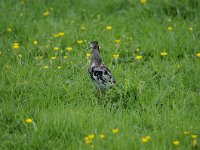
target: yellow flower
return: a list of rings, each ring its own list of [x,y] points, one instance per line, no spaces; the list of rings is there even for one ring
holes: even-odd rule
[[[119,54],[113,54],[113,56],[116,60],[117,59],[119,58]]]
[[[28,118],[24,121],[29,124],[33,122],[34,121],[30,118]]]
[[[71,51],[74,49],[71,47],[67,47],[66,50],[70,52]]]
[[[138,55],[136,57],[137,60],[141,60],[143,57],[144,56]]]
[[[184,131],[184,135],[189,135],[191,133],[188,131]]]
[[[195,134],[193,134],[191,135],[192,139],[196,139],[197,137],[197,135]]]
[[[77,40],[77,44],[82,45],[83,44],[83,40]]]
[[[160,55],[163,56],[163,57],[169,55],[165,52],[161,52]]]
[[[93,138],[95,138],[91,135],[87,136],[84,138],[84,139],[87,144],[90,144],[91,143]]]
[[[88,144],[89,144],[93,141],[91,140],[86,140],[85,142]]]
[[[120,131],[118,130],[120,129],[116,128],[111,131],[115,134],[116,134]]]
[[[169,17],[168,22],[171,22],[173,20],[170,18]]]
[[[177,146],[180,144],[180,141],[176,140],[175,141],[174,139],[173,144]]]
[[[144,4],[148,1],[146,0],[140,0],[141,5],[142,4]]]
[[[34,40],[33,43],[35,45],[39,44],[38,43],[37,40]]]
[[[54,51],[58,51],[60,49],[58,47],[54,47]]]
[[[105,135],[104,134],[100,134],[99,137],[99,138],[104,139],[105,137]]]
[[[47,11],[43,13],[44,16],[48,16],[49,15],[49,11]]]
[[[9,26],[7,29],[7,32],[12,32],[12,30]]]
[[[170,26],[166,29],[168,29],[168,31],[172,31],[174,29]]]
[[[18,49],[20,47],[19,44],[20,43],[15,42],[14,44],[13,42],[13,47],[14,49]]]
[[[148,135],[144,137],[143,136],[142,141],[144,143],[146,143],[152,138]]]
[[[56,59],[56,56],[52,56],[51,59],[54,60]]]
[[[63,67],[59,66],[56,68],[60,69]]]
[[[48,69],[49,68],[46,64],[44,67],[44,69]]]
[[[64,36],[65,33],[63,32],[59,32],[59,33],[52,35],[55,37],[60,37]]]
[[[91,55],[92,54],[88,53],[87,52],[86,57],[90,57]]]
[[[60,32],[57,34],[61,37],[64,36],[64,32]]]
[[[112,26],[108,25],[110,26],[106,26],[107,31],[108,30],[112,30]]]
[[[88,138],[91,140],[93,140],[95,136],[94,134],[90,134],[89,136],[88,134]]]
[[[193,31],[193,28],[191,27],[189,27],[189,31]]]
[[[147,143],[148,141],[149,140],[145,137],[143,137],[142,140],[143,143]]]
[[[63,55],[64,59],[68,59],[67,58],[66,54],[64,57]]]
[[[192,147],[196,147],[197,145],[197,140],[195,138],[192,142]]]
[[[117,44],[121,43],[121,40],[117,39],[119,40],[115,40],[116,45]]]
[[[147,140],[150,140],[151,138],[148,134],[146,137]]]
[[[89,140],[89,137],[85,137],[84,139],[85,141]]]
[[[199,52],[195,54],[197,55],[196,56],[200,58],[200,52]]]
[[[20,54],[17,56],[20,58],[22,58],[22,55]]]

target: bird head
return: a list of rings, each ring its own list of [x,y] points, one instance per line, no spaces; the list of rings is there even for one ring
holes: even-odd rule
[[[90,47],[92,50],[97,49],[99,50],[99,45],[97,41],[92,41],[90,45]]]

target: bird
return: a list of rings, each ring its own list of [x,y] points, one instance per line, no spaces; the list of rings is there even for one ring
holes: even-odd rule
[[[100,54],[100,50],[99,45],[97,41],[93,41],[90,43],[90,47],[92,50],[92,52],[90,66],[88,70],[90,76],[92,80],[100,90],[103,90],[111,88],[116,82],[115,79],[112,74],[110,70],[104,64],[102,60],[102,58]]]

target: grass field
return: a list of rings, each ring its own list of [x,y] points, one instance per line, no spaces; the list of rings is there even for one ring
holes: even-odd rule
[[[0,149],[69,149],[126,150],[140,149],[164,150],[177,149],[182,150],[199,149],[200,145],[199,137],[200,133],[200,0],[182,0],[178,1],[170,0],[91,0],[21,0],[0,0],[0,6],[0,117]],[[88,72],[91,50],[88,50],[89,43],[96,39],[100,44],[102,57],[116,79],[116,86],[102,94],[94,85],[90,79]]]

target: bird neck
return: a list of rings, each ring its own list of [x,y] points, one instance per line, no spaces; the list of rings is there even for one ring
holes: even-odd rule
[[[91,65],[96,66],[100,66],[102,63],[102,59],[101,58],[99,49],[93,49],[92,53],[91,64]]]

